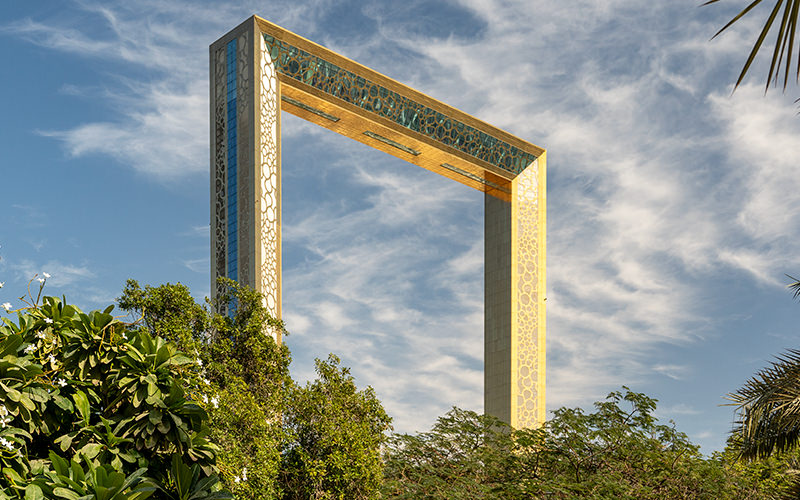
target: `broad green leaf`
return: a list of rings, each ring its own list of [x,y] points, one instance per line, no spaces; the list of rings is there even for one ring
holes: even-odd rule
[[[103,449],[104,445],[97,443],[88,443],[81,448],[78,452],[85,456],[89,459],[94,459]]]
[[[23,343],[22,335],[12,335],[0,342],[0,358],[4,357],[10,354],[16,355],[19,348]]]
[[[69,500],[78,500],[82,497],[78,493],[63,487],[57,487],[53,489],[53,493],[60,498],[63,498]]]
[[[73,398],[75,405],[83,420],[85,425],[89,426],[90,410],[88,398],[83,391],[78,390],[73,396]]]
[[[25,482],[21,476],[13,469],[9,467],[4,467],[2,470],[3,475],[18,483],[23,483]]]
[[[161,411],[157,409],[152,409],[149,414],[149,418],[150,422],[157,425],[157,424],[161,423],[163,415]]]
[[[34,411],[36,408],[35,404],[27,395],[23,394],[20,397],[20,403],[26,408],[30,411]]]
[[[20,401],[21,394],[17,389],[11,388],[4,384],[0,382],[0,387],[6,394],[11,401],[18,402]]]
[[[42,491],[40,487],[34,484],[29,484],[25,489],[25,500],[43,500],[44,496]]]
[[[53,398],[55,404],[64,410],[70,412],[74,411],[74,406],[70,400],[62,396],[58,395],[54,395]]]
[[[61,450],[62,451],[66,451],[72,444],[73,439],[77,432],[73,432],[71,433],[65,434],[56,439],[54,443],[58,444]]]
[[[47,402],[51,397],[50,393],[49,393],[44,389],[40,387],[28,387],[23,390],[33,401],[40,402]]]

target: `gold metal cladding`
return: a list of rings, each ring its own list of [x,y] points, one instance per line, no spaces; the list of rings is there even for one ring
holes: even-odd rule
[[[484,192],[509,201],[510,183],[516,174],[399,124],[375,112],[369,111],[355,104],[334,97],[313,86],[278,71],[284,96],[341,119],[335,123],[327,123],[303,108],[287,104],[282,108],[291,113],[374,147],[375,143],[364,139],[362,132],[367,130],[421,153],[412,163]],[[258,28],[265,34],[355,75],[434,111],[443,117],[461,123],[533,157],[538,157],[544,150],[432,98],[355,62],[260,18],[255,17]],[[490,183],[483,183],[440,165],[448,164]],[[408,161],[404,152],[392,147],[378,148]],[[526,163],[517,169],[521,172],[530,163]]]
[[[314,108],[294,99],[285,96],[281,96],[281,99],[285,102],[304,110],[322,117],[333,122],[339,121],[339,118],[335,116],[329,114],[316,108]]]
[[[467,177],[486,185],[496,188],[504,192],[509,193],[509,191],[501,186],[485,179],[482,179],[470,173],[460,169],[452,165],[445,163],[440,165],[448,169]]]
[[[546,200],[543,195],[545,174],[545,155],[542,155],[513,181],[511,209],[511,316],[511,369],[512,375],[511,396],[512,408],[511,425],[520,428],[540,425],[545,419],[545,311],[544,307],[545,281],[545,271],[544,241]]]
[[[385,144],[389,145],[402,151],[412,155],[417,156],[421,154],[419,151],[415,150],[397,142],[370,131],[364,131],[363,134],[367,136],[377,140]]]

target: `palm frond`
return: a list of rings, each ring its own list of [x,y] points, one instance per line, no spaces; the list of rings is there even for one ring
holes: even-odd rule
[[[740,85],[762,47],[769,32],[773,27],[783,7],[783,12],[777,34],[767,78],[765,92],[771,84],[778,86],[782,72],[784,91],[789,81],[792,64],[796,65],[795,81],[800,82],[800,50],[797,51],[797,60],[793,62],[794,49],[800,11],[800,0],[775,0],[775,4],[749,54],[735,85],[734,90]],[[715,38],[761,3],[764,0],[754,0],[718,31],[711,39]],[[721,0],[709,0],[702,4],[704,6],[719,2]]]
[[[791,276],[787,274],[786,276],[793,281],[791,284],[787,285],[787,287],[793,294],[793,298],[796,299],[800,296],[800,280]],[[797,100],[800,101],[800,99]]]
[[[738,420],[733,431],[742,458],[751,459],[768,456],[775,451],[782,452],[797,445],[800,441],[800,350],[792,349],[777,358],[771,366],[762,370],[749,380],[736,392],[728,395],[728,399],[737,407]]]

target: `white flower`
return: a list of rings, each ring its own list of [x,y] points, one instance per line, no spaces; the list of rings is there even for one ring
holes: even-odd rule
[[[204,384],[209,385],[210,385],[210,383],[208,379],[204,377],[201,377],[201,380]]]
[[[240,477],[235,475],[234,480],[235,483],[239,483],[240,481]]]
[[[56,358],[52,355],[54,354],[50,354],[48,357],[48,361],[53,364],[55,365],[56,363]]]
[[[46,336],[45,332],[41,331],[40,331],[36,333],[36,337],[40,339],[45,339],[46,337]]]
[[[245,466],[242,470],[242,479],[243,481],[247,481],[247,469]]]
[[[1,305],[0,306],[0,307],[4,308],[6,312],[10,311],[12,307],[12,305],[8,302],[6,302]]]
[[[60,387],[64,387],[68,384],[67,383],[64,379],[60,378],[56,380],[56,382]]]
[[[213,403],[214,408],[218,408],[218,403],[219,401],[217,396],[214,396],[211,400],[212,405]]]
[[[1,289],[4,285],[4,282],[0,282],[0,287]]]
[[[45,281],[45,279],[43,278],[37,278],[37,281],[43,284]]]
[[[30,345],[24,349],[25,354],[29,354],[35,351],[36,350],[36,346],[33,344]]]
[[[207,395],[203,394],[201,396],[202,401],[206,404],[208,403],[208,399]]]
[[[45,323],[50,324],[54,323],[52,322],[54,321],[50,318],[46,318],[44,319]]]
[[[197,358],[196,361],[198,365],[202,367],[203,365],[203,363],[201,359],[199,358]]]
[[[43,275],[45,279],[48,279],[52,276],[46,272],[43,272],[42,275]]]

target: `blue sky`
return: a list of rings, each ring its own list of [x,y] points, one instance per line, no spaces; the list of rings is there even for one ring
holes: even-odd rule
[[[0,302],[17,302],[35,273],[50,273],[46,291],[89,309],[104,306],[118,297],[127,277],[149,284],[182,281],[200,298],[209,293],[208,178],[208,44],[254,13],[548,150],[548,409],[589,404],[624,384],[660,400],[659,418],[672,420],[708,453],[722,447],[734,416],[723,397],[784,349],[799,346],[794,323],[800,307],[786,290],[787,274],[800,274],[800,259],[791,243],[800,237],[800,194],[797,91],[763,93],[763,59],[732,97],[731,88],[765,13],[761,11],[711,43],[708,38],[744,4],[735,0],[700,9],[698,1],[580,0],[560,2],[538,0],[193,2],[189,1],[82,1],[3,2],[0,6],[1,93],[5,96],[0,124],[0,211]],[[284,309],[296,378],[313,377],[313,358],[337,352],[362,385],[373,385],[400,431],[423,430],[452,405],[482,410],[483,209],[482,194],[285,114],[283,118]]]

